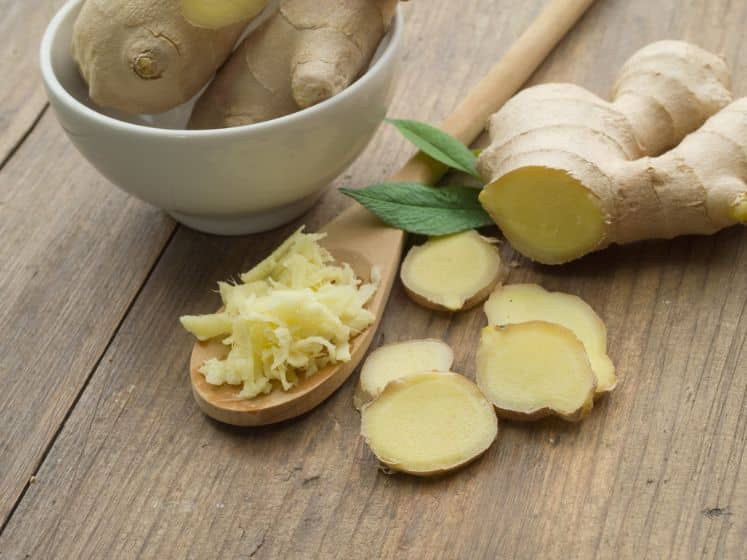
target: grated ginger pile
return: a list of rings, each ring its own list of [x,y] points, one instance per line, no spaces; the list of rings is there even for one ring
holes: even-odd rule
[[[301,376],[310,376],[328,365],[350,360],[350,340],[374,322],[375,316],[364,307],[374,294],[379,284],[379,271],[372,270],[371,283],[362,283],[347,263],[334,264],[331,254],[318,244],[325,234],[305,234],[302,227],[281,245],[274,253],[251,270],[241,275],[239,284],[219,282],[219,290],[224,306],[222,311],[214,314],[180,317],[181,325],[201,341],[221,336],[230,350],[226,359],[208,359],[200,368],[208,383],[215,385],[243,385],[240,396],[246,398],[269,393],[277,384],[286,391],[297,385]]]

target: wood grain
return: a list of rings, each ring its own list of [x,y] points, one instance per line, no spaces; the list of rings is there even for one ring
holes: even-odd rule
[[[174,223],[155,210],[114,189],[80,158],[49,112],[0,173],[0,327],[0,527],[14,506],[111,337],[172,232]]]
[[[358,416],[351,406],[353,379],[315,411],[295,421],[260,429],[232,429],[205,418],[192,401],[186,372],[191,340],[174,326],[180,313],[208,312],[216,306],[215,282],[254,264],[297,224],[247,238],[221,239],[179,229],[144,286],[0,538],[1,558],[215,558],[741,558],[747,542],[747,232],[735,227],[708,238],[689,238],[609,249],[562,268],[532,266],[503,248],[504,259],[517,262],[509,281],[529,281],[582,296],[606,319],[621,385],[578,426],[548,420],[532,425],[503,422],[498,441],[482,459],[455,475],[430,481],[382,474],[358,436]],[[684,38],[724,53],[735,74],[735,91],[747,94],[747,48],[742,43],[747,5],[721,0],[667,1],[601,0],[553,54],[533,81],[569,80],[606,94],[622,61],[644,43],[664,37]],[[393,115],[439,122],[536,13],[541,2],[473,0],[408,5],[408,52]],[[456,350],[455,370],[472,374],[475,342],[484,320],[480,309],[452,317],[423,310],[409,301],[397,283],[375,344],[417,337],[444,337]],[[403,141],[387,128],[338,184],[363,185],[386,177],[408,154]],[[333,191],[304,221],[317,228],[348,203]],[[90,296],[98,306],[108,305],[106,293]]]
[[[0,43],[3,53],[0,57],[0,76],[4,76],[0,83],[0,169],[17,147],[46,106],[46,97],[39,77],[38,62],[39,46],[44,29],[58,7],[63,4],[65,0],[0,0]]]

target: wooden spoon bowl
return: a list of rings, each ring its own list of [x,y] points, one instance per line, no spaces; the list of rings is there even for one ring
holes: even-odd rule
[[[275,390],[266,395],[248,399],[239,397],[240,387],[227,385],[219,386],[209,385],[198,369],[206,359],[225,357],[228,349],[217,340],[194,344],[190,362],[190,376],[193,393],[200,408],[209,416],[219,421],[239,426],[255,426],[279,422],[301,415],[317,406],[334,392],[352,373],[364,356],[376,332],[396,275],[404,241],[404,232],[385,225],[363,208],[354,205],[322,229],[329,235],[322,243],[339,261],[349,263],[360,278],[369,279],[374,266],[379,268],[381,285],[367,307],[377,317],[374,323],[351,341],[351,361],[330,366],[305,379],[289,391]],[[551,0],[544,9],[498,63],[489,72],[440,127],[466,144],[472,143],[482,131],[489,116],[496,111],[519,89],[594,0]],[[391,180],[435,184],[445,170],[421,155],[415,155]]]
[[[361,207],[353,206],[324,228],[327,235],[321,244],[332,253],[336,261],[350,264],[357,276],[365,281],[369,281],[373,267],[377,267],[381,276],[381,284],[367,307],[376,317],[375,322],[351,341],[351,361],[331,365],[304,379],[289,391],[275,390],[268,394],[248,399],[239,396],[241,386],[224,385],[218,386],[209,384],[198,370],[205,361],[212,358],[223,359],[229,350],[218,338],[194,344],[190,361],[190,375],[193,394],[202,412],[219,421],[238,426],[255,426],[275,423],[301,415],[317,406],[337,390],[352,373],[362,359],[374,336],[384,310],[397,270],[404,237],[403,232],[385,225]]]

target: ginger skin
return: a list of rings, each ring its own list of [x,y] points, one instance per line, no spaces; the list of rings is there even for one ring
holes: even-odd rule
[[[244,40],[199,100],[193,111],[189,127],[196,129],[222,128],[257,123],[295,112],[336,95],[353,82],[369,63],[389,26],[397,4],[397,0],[282,0],[279,10],[267,21]]]
[[[202,28],[190,23],[182,12],[181,0],[87,0],[83,5],[74,27],[72,51],[84,79],[88,85],[90,99],[100,107],[110,108],[133,114],[153,114],[169,110],[194,97],[227,58],[251,16],[217,29]]]
[[[690,234],[709,234],[747,219],[747,98],[731,102],[728,71],[722,59],[689,43],[663,40],[641,49],[626,62],[613,90],[613,102],[607,102],[572,84],[546,84],[524,90],[507,103],[490,121],[491,146],[481,154],[478,166],[487,184],[479,199],[515,248],[528,257],[544,264],[561,264],[613,244]]]

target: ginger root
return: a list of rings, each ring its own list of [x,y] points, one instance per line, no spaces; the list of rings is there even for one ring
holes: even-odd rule
[[[500,326],[531,321],[542,321],[558,324],[567,328],[582,342],[597,380],[596,394],[602,394],[612,391],[617,383],[614,366],[607,354],[607,330],[605,325],[592,308],[580,298],[574,295],[557,292],[550,292],[535,284],[513,284],[500,287],[493,292],[484,306],[489,325]]]
[[[194,110],[188,127],[198,129],[221,128],[261,122],[306,108],[335,95],[351,84],[368,65],[394,14],[397,0],[282,0],[279,10],[266,22],[245,39],[200,98]]]
[[[400,276],[407,293],[417,303],[427,308],[448,311],[456,311],[470,308],[481,303],[501,280],[501,262],[499,253],[493,240],[482,237],[474,229],[451,235],[431,238],[424,245],[412,247],[403,261]]]
[[[377,349],[370,354],[362,367],[358,384],[354,396],[354,405],[359,411],[364,405],[377,397],[389,382],[414,374],[425,372],[448,372],[453,364],[454,355],[450,346],[441,340],[431,339],[413,340],[386,345]]]
[[[430,372],[410,376],[389,382],[378,398],[363,407],[361,432],[368,445],[382,464],[390,469],[422,476],[441,474],[464,466],[484,453],[494,441],[498,432],[498,422],[492,406],[474,383],[459,374]]]
[[[483,330],[477,353],[476,366],[476,381],[483,393],[496,407],[499,417],[517,420],[536,420],[549,415],[554,415],[569,421],[579,421],[592,410],[596,379],[583,345],[569,329],[557,324],[540,321],[531,321],[498,327],[490,326]]]
[[[182,0],[86,0],[74,25],[72,53],[88,86],[90,99],[99,106],[134,114],[152,114],[169,110],[195,96],[227,58],[246,25],[254,14],[250,11],[244,18],[214,29],[200,28],[186,20],[182,10]]]
[[[195,26],[211,29],[219,29],[255,18],[265,7],[270,0],[181,0],[181,11],[185,18]]]
[[[661,41],[645,47],[627,60],[613,90],[613,102],[607,102],[572,84],[544,84],[521,91],[489,120],[491,145],[481,153],[477,166],[488,183],[479,199],[513,246],[527,257],[545,264],[561,264],[613,244],[653,238],[669,238],[686,234],[709,234],[736,223],[747,223],[747,97],[731,103],[728,69],[722,59],[693,45],[677,41]]]

